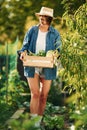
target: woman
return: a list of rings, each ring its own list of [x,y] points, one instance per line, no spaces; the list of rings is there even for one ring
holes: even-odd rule
[[[42,7],[39,13],[36,13],[36,15],[39,19],[39,24],[30,28],[26,34],[24,40],[22,49],[18,52],[20,52],[20,59],[23,60],[25,54],[24,50],[31,51],[33,53],[37,53],[41,50],[44,50],[46,52],[49,50],[54,50],[58,49],[59,52],[60,50],[59,45],[60,47],[61,43],[60,36],[58,31],[54,29],[51,25],[51,23],[53,19],[53,9],[45,7]],[[54,68],[40,68],[28,67],[24,67],[24,75],[26,76],[29,86],[31,94],[30,109],[30,113],[33,115],[40,115],[42,116],[44,112],[46,104],[48,94],[51,86],[52,80],[56,78],[56,67]]]

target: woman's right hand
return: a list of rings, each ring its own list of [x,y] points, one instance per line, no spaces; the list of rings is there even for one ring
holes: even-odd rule
[[[25,57],[27,54],[27,52],[25,51],[23,52],[21,52],[20,56],[20,60],[24,61]]]

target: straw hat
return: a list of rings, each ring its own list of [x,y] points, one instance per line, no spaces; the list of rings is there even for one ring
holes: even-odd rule
[[[50,8],[46,7],[42,7],[39,13],[35,13],[37,17],[38,16],[43,15],[52,17],[53,19],[53,14],[54,10]]]

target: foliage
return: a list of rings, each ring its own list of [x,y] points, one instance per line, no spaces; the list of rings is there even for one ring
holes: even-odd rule
[[[6,77],[5,67],[3,65],[0,75],[0,89],[5,85]]]
[[[12,115],[15,111],[17,109],[15,107],[10,105],[5,102],[1,103],[0,101],[0,129],[3,130],[5,126],[3,125]]]
[[[26,86],[26,83],[25,82],[20,80],[20,77],[18,73],[16,68],[17,62],[17,58],[16,54],[15,54],[17,50],[18,38],[17,38],[14,43],[10,45],[11,44],[5,44],[7,45],[3,48],[6,50],[6,56],[4,55],[5,56],[1,55],[1,56],[3,60],[1,61],[4,63],[1,63],[2,67],[1,65],[0,80],[0,93],[1,97],[0,95],[1,102],[4,102],[4,99],[7,103],[8,101],[8,104],[12,104],[14,106],[15,104],[18,108],[19,106],[20,105],[22,100],[23,100],[20,94],[20,93],[24,92],[24,88],[22,87]],[[3,58],[4,56],[4,60]]]
[[[87,1],[85,0],[78,0],[80,1],[76,0],[62,0],[62,2],[60,2],[64,5],[63,8],[64,8],[66,13],[66,11],[70,14],[74,14],[77,9],[83,4]]]
[[[6,75],[6,74],[3,70],[3,72],[1,76],[2,77],[0,81],[0,85],[2,85],[2,88],[0,88],[0,129],[4,129],[5,125],[4,127],[3,125],[12,115],[18,108],[23,107],[23,104],[25,100],[26,102],[26,98],[21,95],[22,91],[23,93],[25,92],[25,88],[23,88],[27,86],[25,82],[20,80],[20,78],[18,74],[17,70],[13,70],[13,71],[11,70],[8,76],[8,81]]]
[[[40,130],[40,128],[35,126],[35,122],[38,122],[39,118],[40,117],[38,117],[31,119],[30,120],[30,115],[27,113],[23,115],[21,115],[20,120],[15,120],[11,121],[10,126],[11,124],[11,129],[14,130],[21,130],[19,129],[24,130],[30,130],[28,129],[33,130]]]
[[[66,20],[66,24],[68,28],[68,32],[67,33],[62,35],[62,40],[63,46],[62,44],[61,58],[61,62],[63,67],[60,69],[59,74],[62,78],[62,81],[64,81],[64,91],[67,90],[71,96],[67,101],[68,103],[73,102],[71,103],[75,104],[75,108],[78,110],[82,109],[87,103],[87,86],[86,88],[87,80],[87,50],[86,52],[87,46],[87,37],[86,33],[87,27],[87,21],[86,17],[87,7],[87,3],[85,4],[84,4],[80,7],[78,9],[74,14],[75,15],[72,15],[66,12],[63,16],[63,20],[64,18]],[[85,125],[83,120],[82,120],[84,125]],[[83,114],[85,117],[84,113]]]
[[[64,127],[64,118],[62,116],[58,116],[56,115],[52,116],[46,115],[44,119],[45,126],[45,130],[55,130],[53,129],[58,130],[65,128]]]
[[[77,27],[78,25],[77,23],[76,25],[76,29],[74,29],[71,33],[71,29],[70,32],[66,33],[66,35],[63,35],[62,39],[63,41],[61,56],[61,60],[63,67],[64,68],[60,69],[60,75],[62,74],[63,77],[62,77],[65,82],[65,86],[71,89],[69,89],[70,91],[68,92],[72,93],[70,92],[76,91],[77,95],[77,100],[79,95],[81,99],[84,99],[83,93],[85,93],[84,91],[86,88],[87,77],[86,68],[87,70],[86,65],[87,65],[86,48],[86,37],[84,31],[79,32]],[[86,4],[79,8],[81,8],[83,9],[79,12],[78,10],[78,13],[82,13],[80,12],[84,13],[86,6]],[[66,15],[66,21],[70,20]],[[86,28],[86,23],[84,21],[84,25]],[[81,30],[83,29],[84,30],[85,28],[81,27]],[[70,27],[69,24],[68,26]],[[78,15],[79,18],[79,14]],[[85,17],[86,19],[86,16]],[[83,22],[83,19],[82,20]]]
[[[81,127],[82,130],[86,130],[87,128],[87,106],[83,108],[79,111],[72,112],[74,113],[71,115],[71,118],[75,120],[76,124],[75,122],[76,130],[79,130]]]
[[[18,119],[20,120],[15,120],[11,121],[10,125],[11,125],[12,130],[18,130],[22,129],[20,130],[24,129],[27,130],[31,129],[29,130],[35,130],[33,129],[38,130],[43,130],[41,129],[46,130],[55,130],[53,129],[58,130],[60,130],[64,128],[64,116],[62,115],[58,115],[58,113],[61,113],[62,114],[66,112],[66,108],[65,107],[61,107],[63,108],[56,106],[51,105],[53,104],[48,103],[46,107],[45,113],[46,112],[43,117],[43,118],[41,122],[41,128],[40,126],[38,127],[35,126],[35,125],[39,120],[40,117],[39,116],[34,118],[31,118],[29,114],[30,113],[26,113],[22,114],[20,118]],[[52,111],[50,111],[50,109],[52,106]]]
[[[19,76],[17,71],[15,70],[11,71],[11,73],[9,75],[9,81],[8,79],[9,84],[8,88],[8,92],[11,96],[11,102],[15,103],[19,106],[22,104],[25,99],[23,99],[25,98],[21,96],[21,92],[22,93],[26,90],[23,88],[27,86],[26,82],[20,80],[20,76]],[[10,97],[9,98],[10,100]]]
[[[43,1],[39,0],[36,2],[35,0],[29,1],[31,0],[3,0],[3,1],[1,0],[0,3],[0,32],[1,38],[0,36],[0,41],[3,43],[8,40],[8,41],[12,41],[18,36],[20,40],[23,40],[24,35],[26,30],[33,25],[37,23],[37,21],[35,17],[35,12],[39,12],[39,11],[42,6],[46,6],[51,7],[55,9],[55,12],[56,16],[62,16],[63,10],[62,11],[61,7],[62,9],[61,0],[56,1],[50,0],[50,2],[48,1]]]
[[[61,106],[56,106],[51,103],[48,102],[46,106],[46,107],[43,119],[42,124],[43,126],[44,124],[44,129],[47,130],[55,130],[53,129],[58,130],[65,129],[65,121],[67,120],[66,117],[67,110],[65,106],[59,107]]]
[[[61,115],[67,112],[67,110],[65,106],[61,106],[61,107],[57,105],[58,106],[51,104],[53,103],[47,102],[46,108],[45,111],[45,115],[54,115],[58,114],[56,115],[60,114]]]
[[[59,106],[63,105],[63,101],[62,92],[61,94],[62,87],[61,82],[59,76],[57,79],[53,81],[51,87],[48,97],[48,102],[49,102],[55,105],[61,105]]]
[[[64,11],[61,12],[62,8],[61,1],[64,7],[65,11],[65,12],[62,18],[65,22],[67,29],[62,35],[62,45],[61,58],[62,68],[60,68],[59,72],[59,76],[63,82],[64,87],[63,91],[68,91],[70,95],[70,97],[65,101],[71,105],[71,108],[69,105],[70,117],[70,118],[74,119],[77,130],[82,129],[87,129],[87,107],[86,109],[87,101],[87,89],[86,85],[87,81],[87,36],[86,32],[87,30],[87,18],[86,20],[87,12],[87,4],[85,0],[69,0],[71,1],[65,0],[59,0],[54,2],[53,0],[49,1],[40,1],[36,2],[35,0],[30,1],[26,0],[27,1],[13,0],[1,0],[0,3],[0,32],[1,36],[0,37],[0,41],[3,43],[8,40],[9,41],[15,39],[18,34],[20,40],[22,40],[25,32],[32,24],[36,23],[35,16],[33,12],[38,12],[41,6],[46,6],[46,5],[55,9],[56,11],[56,16],[61,16]],[[21,95],[21,92],[24,92],[24,86],[26,86],[26,83],[21,81],[19,76],[16,70],[12,70],[9,74],[8,79],[7,81],[7,76],[5,72],[5,69],[3,67],[3,72],[0,76],[0,82],[1,87],[0,92],[0,108],[5,110],[0,112],[3,116],[2,115],[2,119],[6,120],[4,113],[6,109],[6,111],[9,115],[10,108],[9,105],[12,105],[12,109],[15,105],[15,107],[21,107],[22,102],[25,100]],[[46,118],[44,118],[45,124],[48,121],[52,123],[53,123],[53,121],[57,128],[63,128],[63,117],[59,117],[59,113],[55,113],[54,111],[56,111],[57,112],[61,110],[59,108],[55,109],[53,106],[49,105],[49,109],[46,114]],[[53,85],[51,93],[53,95],[49,95],[50,99],[53,103],[58,102],[59,102],[58,97],[59,95],[60,97],[60,90],[56,87],[59,82],[57,78],[56,82],[55,80],[52,85]],[[26,117],[26,119],[23,118],[24,123],[26,124],[25,126],[30,128],[30,126],[28,126],[28,123],[31,124],[27,118],[29,117]],[[21,127],[20,123],[15,122],[13,126],[14,126],[14,129],[17,129],[17,126]],[[52,124],[51,128],[49,123],[45,126],[50,129],[52,129],[55,126]],[[56,125],[56,122],[59,122],[60,126]],[[47,114],[53,114],[48,117],[47,118]],[[80,114],[76,113],[74,113],[78,110]],[[11,54],[13,50],[13,49],[10,48]],[[60,24],[59,23],[58,18],[56,23]],[[4,51],[0,51],[3,54]],[[58,118],[56,115],[54,114],[58,114]],[[3,89],[1,86],[4,86]],[[7,115],[6,115],[7,118],[9,116]],[[35,10],[35,6],[37,7]]]
[[[8,81],[7,83],[7,79],[3,87],[2,89],[1,87],[0,94],[3,96],[0,97],[1,99],[1,103],[5,101],[4,100],[8,102],[8,104],[11,104],[13,106],[20,107],[20,106],[23,102],[25,100],[21,95],[21,93],[25,91],[24,88],[25,85],[26,87],[26,83],[24,81],[20,81],[20,78],[18,74],[17,70],[14,70],[9,73]]]

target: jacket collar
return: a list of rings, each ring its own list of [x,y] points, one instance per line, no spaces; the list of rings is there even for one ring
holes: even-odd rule
[[[50,24],[49,28],[49,32],[54,32],[54,29]],[[38,30],[39,28],[39,24],[35,26],[34,30]]]

